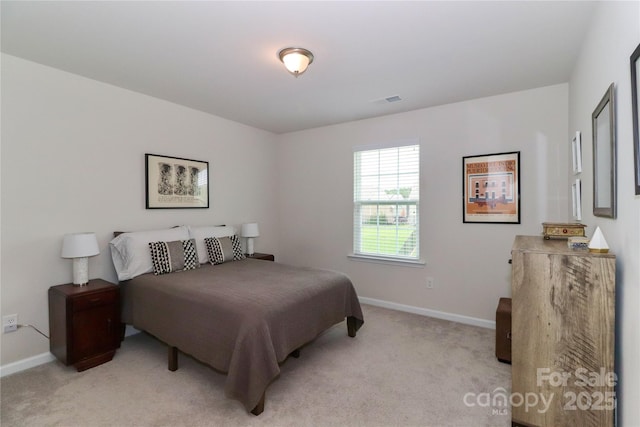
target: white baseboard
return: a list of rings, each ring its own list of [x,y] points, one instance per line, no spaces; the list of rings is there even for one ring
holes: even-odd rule
[[[420,315],[430,317],[486,328],[491,329],[495,329],[495,321],[491,321],[462,315],[444,312],[408,305],[365,297],[359,297],[360,302],[366,304]]]
[[[359,297],[360,303],[426,316],[491,329],[495,329],[495,321],[492,321],[439,311],[392,302],[364,297]],[[9,375],[53,361],[57,358],[51,353],[48,352],[11,363],[0,367],[0,378]],[[125,337],[137,334],[139,331],[128,324],[125,333]]]
[[[0,366],[0,378],[9,375],[19,372],[56,360],[56,358],[51,352],[48,352],[17,361],[6,365]],[[126,326],[125,337],[126,337],[140,333],[140,331],[128,325]]]
[[[41,354],[17,361],[0,367],[0,377],[3,377],[9,375],[31,368],[53,361],[57,358],[50,352],[46,352]]]

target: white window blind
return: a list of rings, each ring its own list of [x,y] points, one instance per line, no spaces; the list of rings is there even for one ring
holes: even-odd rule
[[[354,255],[396,260],[415,261],[419,260],[419,198],[420,166],[419,145],[415,144],[372,149],[354,149]]]

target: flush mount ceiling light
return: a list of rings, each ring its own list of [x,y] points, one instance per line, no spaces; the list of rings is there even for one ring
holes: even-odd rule
[[[309,50],[302,48],[294,48],[290,47],[281,50],[278,54],[280,59],[290,73],[297,77],[305,72],[309,64],[313,63],[314,56]]]

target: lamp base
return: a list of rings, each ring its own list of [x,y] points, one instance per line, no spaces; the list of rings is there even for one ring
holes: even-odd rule
[[[253,239],[252,237],[248,237],[247,240],[247,254],[251,256],[252,255],[254,254],[254,244]]]
[[[88,257],[80,257],[78,258],[73,258],[73,284],[77,286],[84,286],[88,284]]]

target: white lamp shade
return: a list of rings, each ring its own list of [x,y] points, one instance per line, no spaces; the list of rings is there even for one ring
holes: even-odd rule
[[[66,234],[64,237],[61,256],[63,258],[74,258],[94,256],[99,254],[99,248],[95,233],[88,232],[82,233]]]
[[[308,57],[302,54],[297,52],[286,54],[283,58],[283,62],[285,66],[291,73],[296,74],[302,74],[307,68],[310,62]]]
[[[256,223],[244,223],[246,224],[242,224],[241,231],[241,236],[244,237],[259,237],[259,231],[258,224]]]

